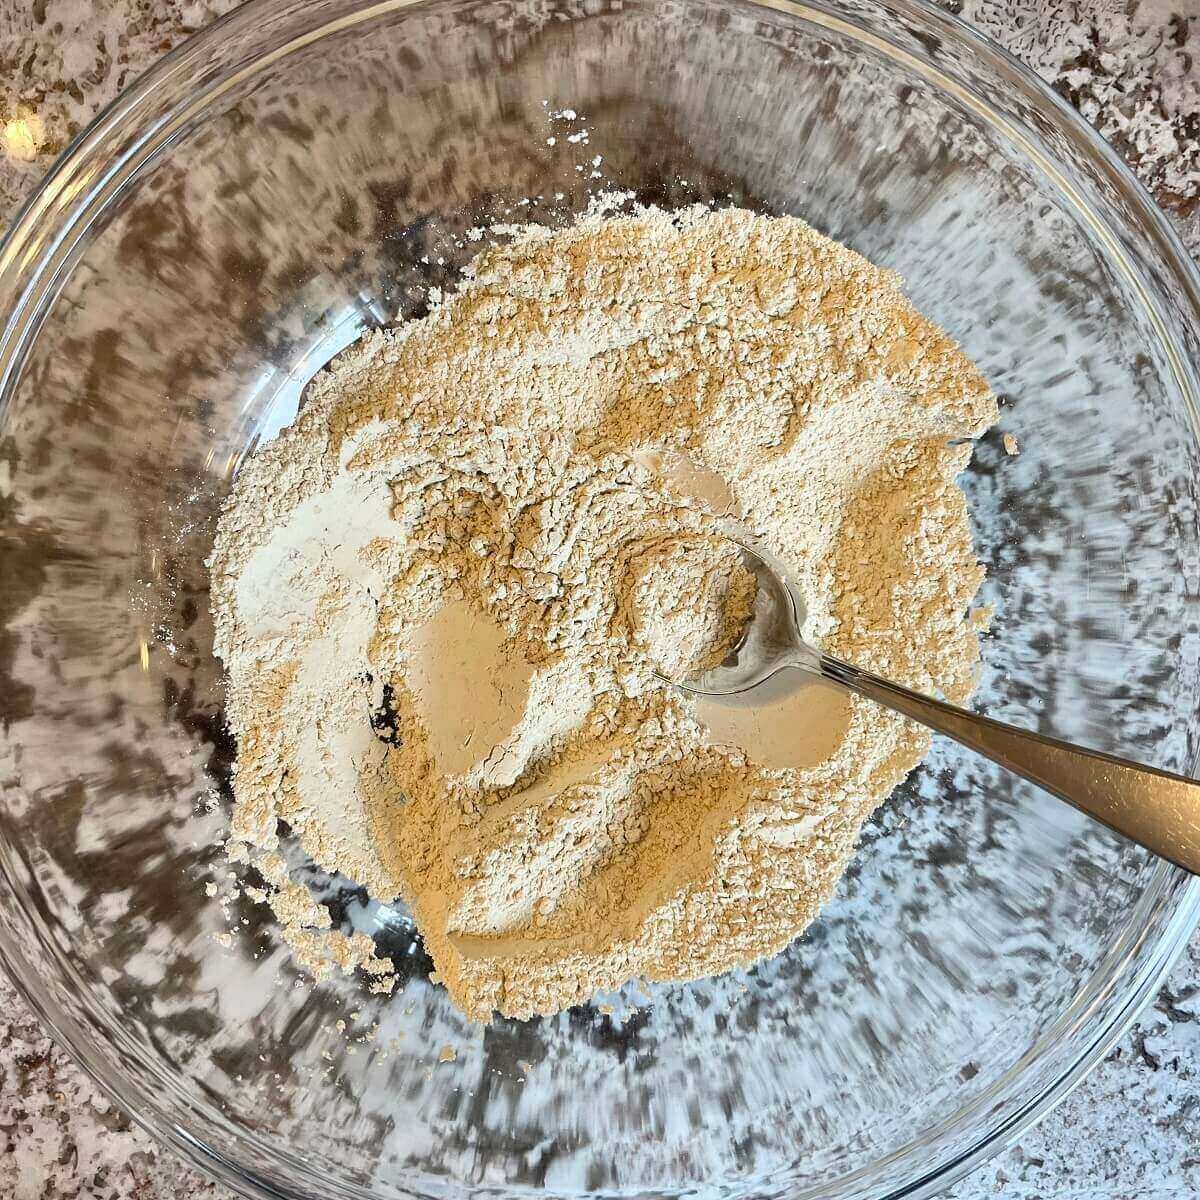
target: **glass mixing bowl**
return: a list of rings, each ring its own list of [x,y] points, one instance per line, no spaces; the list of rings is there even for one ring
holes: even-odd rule
[[[620,185],[664,206],[706,199],[797,215],[905,277],[916,304],[962,342],[1004,401],[965,478],[996,615],[978,703],[996,715],[1184,772],[1195,768],[1199,734],[1197,277],[1157,211],[1108,149],[1026,71],[950,17],[910,0],[798,3],[721,0],[258,1],[212,27],[145,75],[70,148],[0,249],[0,470],[5,538],[0,544],[0,948],[9,971],[57,1035],[128,1112],[195,1161],[250,1195],[332,1198],[543,1195],[869,1197],[929,1194],[1017,1135],[1098,1060],[1149,997],[1197,920],[1197,883],[964,751],[943,744],[868,825],[862,852],[823,918],[785,954],[747,974],[620,996],[546,1020],[472,1027],[446,1002],[402,907],[374,905],[348,881],[306,874],[341,926],[371,930],[404,979],[394,998],[369,997],[349,978],[307,989],[259,906],[206,895],[229,874],[220,851],[233,746],[224,727],[204,568],[217,508],[241,459],[294,415],[306,380],[364,329],[422,311],[429,288],[451,285],[473,245],[465,231],[509,214],[562,223],[599,186]]]

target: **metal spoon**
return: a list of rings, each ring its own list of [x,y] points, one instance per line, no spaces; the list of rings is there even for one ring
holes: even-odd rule
[[[1200,874],[1200,782],[1004,724],[916,692],[823,653],[805,643],[800,632],[805,616],[804,598],[762,551],[752,551],[739,543],[744,566],[755,575],[758,587],[753,614],[735,647],[721,664],[677,685],[690,692],[743,704],[756,702],[751,690],[790,668],[840,685],[953,739],[1041,787],[1137,843],[1192,873]]]

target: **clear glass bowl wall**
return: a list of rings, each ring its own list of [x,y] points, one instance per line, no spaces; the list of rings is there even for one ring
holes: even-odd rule
[[[536,1022],[469,1027],[435,985],[403,909],[371,905],[349,882],[307,875],[341,923],[371,930],[402,967],[403,989],[391,999],[363,996],[349,980],[304,989],[261,908],[245,902],[231,949],[212,940],[228,923],[204,884],[219,879],[233,745],[223,728],[204,567],[216,512],[240,459],[293,416],[306,380],[364,329],[422,311],[429,287],[452,287],[464,260],[461,235],[530,196],[529,219],[563,222],[602,181],[666,206],[711,200],[799,216],[905,277],[914,302],[961,341],[1003,397],[1003,416],[964,476],[996,616],[978,701],[996,715],[1184,771],[1195,768],[1200,640],[1197,611],[1196,277],[1157,212],[1108,150],[1024,71],[951,19],[913,3],[383,3],[259,1],[170,56],[78,140],[0,251],[0,468],[5,486],[0,649],[0,951],[22,988],[89,1070],[143,1123],[228,1181],[258,1195],[372,1197],[602,1193],[854,1197],[928,1193],[1005,1143],[1097,1060],[1148,996],[1196,921],[1196,884],[982,761],[943,744],[869,824],[862,853],[823,919],[785,955],[744,976],[649,990],[652,1003],[622,1023],[591,1007]],[[570,107],[586,119],[590,142],[549,144],[548,111]],[[351,1048],[333,1024],[351,1011],[380,1038]],[[458,1062],[429,1071],[440,1044],[458,1047]]]

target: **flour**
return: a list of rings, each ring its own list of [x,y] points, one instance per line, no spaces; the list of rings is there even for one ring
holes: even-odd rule
[[[228,668],[228,717],[238,742],[232,839],[260,857],[273,853],[282,820],[321,867],[346,873],[384,902],[398,895],[411,904],[440,979],[470,1016],[547,1014],[638,977],[679,981],[750,964],[785,947],[817,915],[853,851],[862,821],[928,750],[928,736],[900,718],[819,685],[776,698],[751,715],[697,701],[666,683],[721,658],[753,596],[726,535],[756,538],[786,564],[808,599],[807,638],[901,682],[963,701],[975,685],[980,617],[967,613],[980,582],[963,495],[953,481],[997,411],[984,379],[948,338],[909,306],[895,277],[794,220],[700,209],[589,216],[564,231],[521,229],[509,245],[483,250],[461,288],[420,321],[366,336],[317,379],[298,421],[245,465],[221,519],[211,565],[217,650]],[[284,875],[268,881],[303,961],[387,971],[365,945],[334,947]]]

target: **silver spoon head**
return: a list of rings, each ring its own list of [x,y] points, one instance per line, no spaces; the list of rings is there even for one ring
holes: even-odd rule
[[[753,575],[757,586],[752,613],[736,643],[722,662],[692,678],[670,681],[689,693],[716,697],[736,695],[767,681],[787,666],[801,664],[810,652],[799,634],[805,617],[804,597],[794,585],[789,584],[781,566],[764,550],[754,550],[736,541],[743,567]]]

